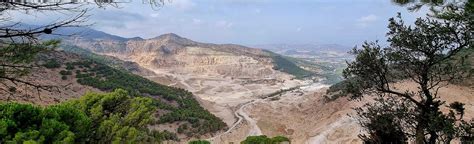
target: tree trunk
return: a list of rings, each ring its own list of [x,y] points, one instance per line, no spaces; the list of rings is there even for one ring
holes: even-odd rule
[[[426,120],[425,122],[424,116],[426,112],[426,108],[424,107],[419,108],[421,111],[417,119],[417,124],[415,136],[415,143],[418,144],[424,144],[426,143],[425,138],[425,133],[424,135],[426,124]]]
[[[436,139],[437,141],[438,136],[435,131],[431,131],[430,134],[430,138],[428,144],[436,144]]]
[[[415,142],[417,144],[423,144],[425,143],[425,139],[424,132],[423,127],[422,129],[419,125],[416,129],[416,133]]]

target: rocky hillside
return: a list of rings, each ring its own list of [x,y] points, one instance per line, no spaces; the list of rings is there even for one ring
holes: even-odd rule
[[[2,85],[0,88],[5,89],[14,89],[14,91],[0,91],[0,100],[5,101],[13,101],[24,102],[42,105],[46,105],[58,103],[70,99],[78,98],[87,92],[100,92],[100,90],[89,86],[82,85],[76,82],[75,76],[66,72],[66,66],[60,62],[71,62],[81,60],[81,59],[78,55],[54,51],[48,54],[43,54],[39,56],[36,62],[38,66],[32,69],[28,75],[21,78],[22,80],[27,81],[33,84],[45,86],[52,86],[51,90],[40,90],[30,86],[12,83],[7,83],[6,85]]]
[[[278,70],[300,77],[311,75],[308,71],[301,69],[292,62],[286,61],[268,51],[230,44],[212,44],[196,42],[172,33],[162,35],[151,39],[133,38],[124,38],[85,28],[77,30],[81,34],[71,37],[62,37],[64,43],[70,45],[74,45],[91,51],[98,54],[113,56],[123,60],[135,62],[150,69],[172,69],[174,73],[188,73],[217,75],[241,78],[252,78],[261,77],[273,74]],[[63,33],[72,33],[73,30],[62,30]]]
[[[203,108],[191,93],[183,89],[171,87],[159,84],[130,72],[142,74],[152,73],[134,63],[121,61],[113,58],[102,57],[91,54],[90,55],[82,54],[82,56],[74,53],[62,51],[55,51],[45,54],[41,54],[36,61],[38,67],[33,70],[31,74],[22,78],[34,84],[51,87],[49,91],[45,90],[40,91],[31,86],[23,85],[16,85],[13,83],[1,86],[2,89],[10,89],[10,92],[0,91],[0,100],[5,101],[17,101],[45,105],[54,104],[71,99],[77,98],[90,91],[97,92],[109,92],[119,88],[126,90],[133,96],[145,96],[154,98],[154,103],[158,108],[155,114],[156,122],[149,127],[160,131],[165,131],[170,134],[169,140],[185,140],[192,137],[198,137],[216,132],[225,128],[227,126],[221,120]]]

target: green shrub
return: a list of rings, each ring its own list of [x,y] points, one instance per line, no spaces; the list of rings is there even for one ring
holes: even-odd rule
[[[277,143],[286,142],[290,142],[290,139],[286,137],[282,136],[277,136],[272,138],[272,142]]]
[[[50,59],[52,60],[48,60],[43,66],[50,69],[55,68],[60,68],[61,66],[61,64],[54,59]]]
[[[204,140],[195,140],[188,142],[188,144],[212,144],[208,141]]]
[[[173,140],[177,141],[178,139],[177,135],[174,133],[170,132],[166,130],[162,131],[164,132],[154,131],[151,132],[153,137],[159,140]]]
[[[66,69],[69,70],[74,70],[75,69],[74,65],[70,64],[72,63],[67,63],[66,65]]]
[[[272,144],[271,138],[269,138],[266,136],[264,135],[260,135],[262,136],[248,136],[245,140],[240,143],[242,144]]]
[[[278,136],[271,138],[270,138],[265,135],[262,135],[258,136],[248,136],[245,140],[240,143],[243,144],[279,144],[284,142],[288,142],[289,144],[290,140],[287,138],[282,136]]]
[[[72,72],[67,70],[61,70],[60,73],[62,75],[72,75]]]

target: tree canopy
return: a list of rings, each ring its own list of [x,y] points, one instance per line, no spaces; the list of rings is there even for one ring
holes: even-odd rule
[[[169,139],[175,138],[166,132],[151,131],[146,127],[152,123],[154,118],[153,115],[156,109],[151,98],[141,97],[130,97],[126,91],[118,89],[110,93],[88,93],[78,100],[74,100],[50,106],[43,107],[35,106],[30,104],[8,103],[0,104],[0,143],[99,143],[154,143]]]
[[[287,138],[282,136],[278,136],[271,138],[270,138],[265,135],[262,135],[258,136],[248,136],[245,140],[240,143],[243,144],[279,144],[285,142],[291,143],[289,142],[291,141]]]
[[[441,142],[448,143],[453,139],[472,135],[472,126],[462,119],[463,105],[458,102],[449,104],[451,109],[449,113],[443,113],[440,109],[445,104],[438,92],[440,88],[457,81],[470,77],[472,72],[472,67],[465,60],[469,55],[459,56],[460,52],[473,48],[473,27],[472,10],[473,1],[468,2],[453,2],[442,6],[438,9],[433,8],[433,14],[426,18],[418,18],[413,25],[405,24],[400,15],[389,20],[389,32],[387,33],[389,46],[383,47],[376,42],[366,42],[361,49],[355,49],[351,52],[356,55],[355,61],[348,63],[348,67],[344,71],[344,77],[351,80],[346,85],[345,90],[351,93],[353,98],[359,98],[365,95],[371,95],[376,96],[376,102],[357,109],[360,123],[367,130],[369,135],[360,135],[367,143],[402,143],[408,140],[413,140],[417,143],[436,143]],[[406,80],[414,82],[417,86],[417,90],[400,90],[395,87],[395,83]],[[470,130],[461,130],[462,127],[471,127]],[[438,1],[435,1],[435,6],[439,6]],[[433,1],[420,1],[424,3]]]

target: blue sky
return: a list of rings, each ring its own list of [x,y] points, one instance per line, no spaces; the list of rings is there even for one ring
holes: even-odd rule
[[[340,44],[348,46],[358,45],[366,40],[384,40],[387,29],[388,18],[395,16],[397,12],[401,12],[404,19],[411,23],[417,17],[424,16],[427,10],[423,10],[413,13],[407,11],[405,7],[400,7],[387,0],[174,0],[170,2],[166,1],[165,5],[158,10],[151,9],[149,5],[143,4],[139,1],[120,5],[120,8],[93,9],[89,22],[94,23],[93,28],[109,33],[125,37],[132,37],[139,36],[145,38],[150,38],[165,33],[174,33],[198,41],[216,43],[231,43],[248,45],[261,44],[287,43],[292,44]]]

